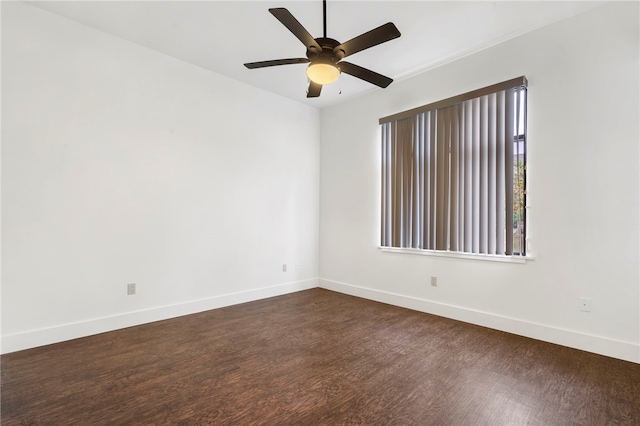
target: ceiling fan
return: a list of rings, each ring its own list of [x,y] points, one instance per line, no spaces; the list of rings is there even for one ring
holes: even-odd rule
[[[326,12],[326,0],[323,0],[323,37],[314,38],[286,8],[272,8],[268,10],[306,46],[306,58],[297,58],[273,60],[248,63],[243,64],[250,69],[282,65],[309,63],[307,70],[307,75],[310,81],[307,93],[308,98],[319,97],[323,85],[330,84],[337,80],[341,72],[346,73],[383,88],[387,87],[393,80],[390,78],[341,59],[358,52],[399,37],[400,33],[396,26],[390,22],[358,36],[346,42],[342,43],[327,37]]]

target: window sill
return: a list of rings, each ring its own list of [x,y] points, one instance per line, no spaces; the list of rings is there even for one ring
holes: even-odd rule
[[[516,256],[496,255],[478,254],[444,251],[429,250],[406,248],[383,247],[379,246],[378,248],[383,252],[406,254],[453,258],[487,261],[524,264],[534,259],[531,255],[525,256]]]

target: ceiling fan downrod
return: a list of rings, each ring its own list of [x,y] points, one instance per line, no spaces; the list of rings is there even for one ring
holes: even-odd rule
[[[327,28],[326,9],[326,0],[323,0],[323,37],[326,38],[327,38]]]

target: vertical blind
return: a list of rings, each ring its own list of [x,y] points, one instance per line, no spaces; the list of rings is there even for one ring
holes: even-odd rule
[[[520,153],[516,151],[525,137],[524,120],[527,81],[525,76],[391,116],[380,119],[382,138],[382,183],[381,246],[487,254],[514,255],[514,172],[514,160]],[[524,248],[516,247],[516,254],[524,254]]]

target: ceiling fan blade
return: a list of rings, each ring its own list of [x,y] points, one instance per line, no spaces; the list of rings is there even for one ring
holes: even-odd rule
[[[337,64],[340,71],[346,73],[363,80],[378,86],[382,88],[386,88],[394,80],[390,78],[370,70],[348,62],[342,61]]]
[[[319,53],[323,50],[316,41],[295,17],[285,8],[272,8],[268,10],[286,27],[309,49],[315,50]]]
[[[311,80],[307,93],[307,98],[319,97],[321,92],[322,86],[321,84],[318,84],[312,81]]]
[[[402,36],[397,27],[392,23],[390,22],[365,33],[335,47],[334,52],[341,51],[345,53],[340,57],[346,57],[350,55],[388,41]]]
[[[308,63],[311,61],[307,58],[293,58],[289,59],[284,59],[263,61],[257,62],[247,63],[243,64],[248,68],[251,69],[267,67],[273,66],[293,64]]]

